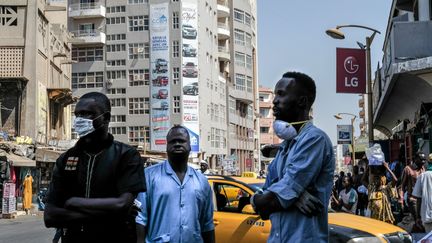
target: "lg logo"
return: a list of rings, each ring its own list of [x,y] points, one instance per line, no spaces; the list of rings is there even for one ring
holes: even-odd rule
[[[359,69],[359,64],[356,58],[352,56],[348,56],[344,61],[344,67],[345,71],[349,74],[356,74]],[[358,78],[356,77],[352,77],[349,81],[348,77],[345,77],[345,86],[348,87],[358,87]]]

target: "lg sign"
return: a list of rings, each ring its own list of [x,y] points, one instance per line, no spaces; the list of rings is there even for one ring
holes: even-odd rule
[[[337,70],[337,78],[336,93],[365,93],[366,87],[366,76],[365,69],[366,65],[365,60],[365,51],[361,49],[357,49],[337,48],[337,58],[336,62]]]

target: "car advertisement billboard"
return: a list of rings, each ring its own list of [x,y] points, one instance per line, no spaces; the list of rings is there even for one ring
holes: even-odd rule
[[[338,144],[351,144],[352,140],[352,125],[337,125],[337,135],[338,141],[337,139]]]
[[[166,151],[166,135],[169,129],[164,129],[170,127],[170,78],[171,80],[169,64],[169,20],[168,3],[161,3],[159,4],[151,4],[150,9],[150,38],[151,54],[150,59],[151,69],[150,100],[150,113],[151,119],[150,124],[151,150],[158,151]]]
[[[183,97],[182,107],[183,113],[183,124],[189,131],[191,139],[191,152],[195,153],[199,152],[199,104],[198,65],[197,48],[198,50],[198,35],[197,5],[196,1],[183,1],[182,6],[182,16],[181,20],[182,26],[182,89]]]

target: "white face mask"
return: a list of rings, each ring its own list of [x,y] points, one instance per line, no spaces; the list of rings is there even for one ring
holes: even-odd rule
[[[96,130],[93,125],[93,121],[105,114],[106,113],[104,113],[93,119],[89,119],[80,117],[75,117],[73,127],[75,131],[80,136],[78,137],[83,137],[95,131]]]
[[[273,124],[273,128],[277,136],[281,139],[286,140],[290,140],[297,136],[297,131],[294,127],[293,125],[305,123],[308,121],[303,121],[290,123],[280,120],[275,120]]]

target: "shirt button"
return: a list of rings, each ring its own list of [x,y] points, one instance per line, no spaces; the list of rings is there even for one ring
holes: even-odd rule
[[[181,189],[184,189],[184,186],[181,186]]]
[[[184,207],[184,203],[180,203],[182,204],[179,206]]]

